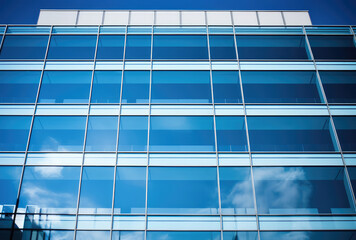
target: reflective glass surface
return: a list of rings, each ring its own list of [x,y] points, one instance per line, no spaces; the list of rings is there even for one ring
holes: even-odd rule
[[[333,240],[337,239],[342,240],[342,239],[347,240],[355,240],[356,238],[356,232],[354,231],[293,231],[287,232],[289,231],[283,231],[277,232],[275,231],[265,232],[261,231],[260,234],[261,240],[273,240],[277,239],[282,240],[295,240],[299,239],[312,240]]]
[[[92,71],[45,71],[43,75],[39,97],[38,103],[89,103],[89,97],[91,81]]]
[[[32,117],[28,116],[0,116],[0,151],[25,151],[26,149],[27,143],[31,122]]]
[[[112,196],[113,192],[114,172],[114,167],[83,167],[82,179],[80,196],[79,213],[102,214],[110,214],[112,209]]]
[[[147,240],[180,240],[184,239],[185,240],[220,240],[221,238],[221,233],[219,232],[161,232],[157,231],[159,232],[147,232]]]
[[[69,239],[73,239],[74,235],[74,231],[62,230],[44,230],[42,229],[38,230],[34,230],[30,229],[32,230],[15,231],[13,239],[16,240],[35,240],[39,239],[44,240],[56,240]]]
[[[115,192],[114,213],[128,214],[145,213],[146,184],[146,167],[117,167],[116,176]]]
[[[217,214],[218,209],[217,178],[216,168],[212,167],[150,167],[148,175],[148,213],[185,214]]]
[[[145,231],[113,231],[112,236],[112,240],[144,240]]]
[[[78,116],[36,116],[34,122],[31,137],[29,148],[29,151],[82,151],[83,149],[84,136],[86,121],[86,117]]]
[[[148,103],[149,94],[150,72],[148,71],[125,71],[124,74],[123,80],[123,84],[122,103]]]
[[[84,149],[87,151],[116,151],[117,134],[118,122],[118,117],[114,116],[90,116],[89,119],[87,130],[86,148]]]
[[[144,116],[121,116],[120,119],[119,138],[119,142],[118,151],[147,151],[148,118]]]
[[[48,36],[20,36],[12,35],[14,36],[7,35],[4,40],[3,45],[0,52],[0,59],[44,59],[46,51],[48,40]]]
[[[153,39],[153,59],[208,59],[207,39],[205,35],[155,35]]]
[[[251,171],[250,167],[220,167],[219,169],[221,204],[221,210],[223,214],[255,214],[253,194],[252,184],[251,177]]]
[[[5,213],[7,212],[10,213],[14,212],[17,198],[17,194],[19,186],[22,169],[22,167],[18,166],[1,166],[0,169],[0,207],[2,208],[2,212]],[[5,206],[3,205],[11,205],[9,206]]]
[[[213,117],[203,116],[151,116],[150,123],[150,151],[215,151],[215,145],[213,125]]]
[[[79,240],[91,240],[102,239],[102,240],[106,239],[110,239],[110,231],[77,231],[76,235],[76,239]]]
[[[299,117],[247,117],[251,150],[252,151],[330,151],[334,151],[337,149],[335,140],[330,123],[329,117]]]
[[[306,45],[305,36],[264,36],[260,35],[252,36],[243,36],[239,35],[241,36],[236,36],[238,55],[240,59],[308,59],[308,55]]]
[[[258,240],[258,236],[257,232],[245,232],[241,231],[237,232],[228,232],[224,231],[223,234],[223,236],[224,240]]]
[[[356,71],[319,71],[320,78],[321,78],[327,99],[329,103],[356,103]]]
[[[215,103],[242,103],[241,88],[240,89],[239,76],[238,71],[212,71],[212,75],[214,100]]]
[[[350,213],[355,212],[350,191],[348,187],[346,176],[343,167],[253,167],[258,212],[262,214],[320,214],[327,213],[331,214]]]
[[[93,35],[53,35],[51,38],[47,58],[50,59],[94,59],[94,55],[95,51],[97,36]]]
[[[350,179],[354,193],[356,192],[356,167],[349,167],[347,168],[349,175]]]
[[[234,38],[232,35],[221,35],[223,36],[215,35],[214,35],[209,36],[210,53],[211,59],[236,59],[236,51],[235,47]]]
[[[315,59],[356,59],[356,50],[354,41],[353,36],[308,36],[309,42],[312,49],[313,55]]]
[[[93,84],[91,98],[91,103],[120,103],[121,86],[122,72],[120,71],[95,71],[93,80]]]
[[[321,103],[321,91],[317,83],[316,73],[313,71],[241,71],[243,90],[246,103]]]
[[[25,170],[22,184],[19,202],[19,207],[18,211],[29,213],[75,213],[76,211],[78,192],[80,171],[80,167],[26,167]]]
[[[41,71],[0,71],[0,103],[34,103],[36,99],[37,92],[39,83],[41,76]]]
[[[125,36],[123,35],[112,35],[108,36],[102,35],[99,38],[97,53],[96,59],[123,59]]]
[[[125,60],[126,59],[150,59],[151,57],[151,35],[127,35],[126,44]]]
[[[356,133],[356,117],[342,117],[337,116],[333,117],[334,122],[337,132],[338,137],[343,151],[355,151],[356,149],[356,137],[355,139]]]
[[[218,151],[248,151],[247,144],[245,124],[245,121],[244,117],[222,116],[216,116],[216,129],[217,137]]]
[[[153,71],[152,76],[152,94],[151,98],[152,103],[211,103],[211,92],[210,75],[209,71]]]

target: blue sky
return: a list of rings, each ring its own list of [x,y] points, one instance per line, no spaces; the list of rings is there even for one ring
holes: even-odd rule
[[[289,10],[309,10],[312,19],[313,25],[323,25],[327,24],[332,25],[356,25],[356,0],[263,0],[178,0],[174,1],[166,0],[0,0],[0,24],[35,24],[37,20],[40,9],[186,9],[209,10]]]

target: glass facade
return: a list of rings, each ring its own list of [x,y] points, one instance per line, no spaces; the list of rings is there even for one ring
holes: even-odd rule
[[[356,38],[353,27],[312,27],[154,26],[20,27],[5,26],[1,37],[0,50],[0,238],[20,240],[49,239],[193,240],[348,239],[356,239],[355,193],[356,189]]]

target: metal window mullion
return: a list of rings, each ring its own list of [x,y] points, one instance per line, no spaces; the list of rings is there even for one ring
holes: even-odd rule
[[[24,161],[22,165],[22,170],[19,183],[19,187],[18,189],[16,202],[14,212],[13,220],[11,230],[10,239],[12,239],[15,229],[15,224],[19,201],[22,185],[24,174],[27,159],[30,140],[34,123],[35,115],[37,107],[38,100],[41,86],[45,67],[46,63],[47,56],[50,43],[53,26],[51,26],[51,28],[50,32],[48,36],[48,40],[46,48],[45,57],[43,61],[43,64],[41,72],[40,80],[38,85],[36,97],[34,106],[34,110],[32,116],[26,147],[25,152]],[[6,28],[7,30],[7,25]]]
[[[243,88],[241,71],[240,60],[238,54],[237,43],[236,36],[235,27],[233,27],[233,32],[235,47],[237,61],[238,67],[239,81],[241,93],[241,97],[243,106],[244,115],[244,119],[246,130],[246,138],[247,144],[250,163],[250,168],[251,180],[253,195],[255,212],[257,231],[258,239],[260,239],[260,232],[259,221],[257,205],[256,194],[254,179],[253,171],[252,154],[251,150],[249,134],[248,127],[247,116],[246,105],[244,97],[244,93]],[[234,24],[233,20],[232,18],[232,23]],[[258,16],[257,11],[256,14]]]
[[[6,25],[4,31],[2,39],[0,45],[0,50],[1,52],[2,48],[5,37],[7,30],[8,25]]]
[[[85,154],[86,144],[88,129],[89,116],[90,106],[91,99],[93,86],[93,82],[95,70],[96,60],[98,45],[100,29],[100,25],[99,24],[98,29],[94,57],[92,73],[91,79],[91,83],[89,95],[88,104],[88,109],[86,119],[86,124],[84,138],[83,144],[82,159],[81,169],[79,181],[78,195],[77,202],[76,217],[74,233],[74,240],[76,239],[76,236],[78,224],[79,206],[80,202],[80,198],[82,182],[83,170],[84,166]]]

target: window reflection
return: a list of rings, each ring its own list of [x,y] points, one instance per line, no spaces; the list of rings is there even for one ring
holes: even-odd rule
[[[7,35],[4,40],[1,50],[0,55],[0,59],[44,59],[46,51],[48,40],[48,36],[28,36],[18,35],[20,36],[12,35],[13,36]]]
[[[257,232],[244,232],[241,231],[237,232],[223,232],[223,236],[224,240],[258,240],[258,236]],[[275,238],[278,239],[280,238]],[[295,240],[297,240],[296,238]]]
[[[0,151],[25,151],[26,149],[29,132],[31,124],[32,117],[26,116],[0,116]]]
[[[105,35],[101,35],[99,38],[97,53],[96,59],[123,59],[125,36],[123,35],[113,35],[109,36]]]
[[[118,117],[114,116],[90,116],[89,119],[87,130],[86,148],[84,149],[87,151],[116,151],[117,130],[118,124]]]
[[[261,238],[261,240],[273,240],[277,239],[284,240],[297,240],[301,239],[314,240],[322,240],[349,239],[354,239],[355,237],[356,232],[354,231],[289,231],[291,232],[286,231],[274,232],[275,231],[267,232],[263,232],[263,230],[260,234]]]
[[[14,238],[12,239],[19,240],[35,240],[39,239],[44,240],[56,240],[69,239],[73,239],[74,235],[74,231],[54,230],[44,230],[40,229],[42,230],[30,230],[16,231],[14,234]]]
[[[210,35],[209,38],[210,51],[211,59],[236,59],[236,50],[235,48],[234,37],[229,35]]]
[[[245,124],[245,117],[221,116],[216,116],[216,124],[217,142],[219,151],[247,151],[247,144]]]
[[[77,231],[76,235],[76,239],[79,240],[95,240],[100,239],[104,240],[106,239],[110,239],[110,231]]]
[[[145,232],[143,231],[113,231],[112,236],[112,240],[144,240],[144,236]]]
[[[126,46],[125,59],[150,59],[151,57],[151,35],[127,35]]]
[[[337,117],[333,117],[334,122],[337,132],[338,137],[343,151],[352,151],[356,150],[356,140],[355,136],[356,132],[356,117],[343,117],[335,116]]]
[[[118,151],[147,151],[148,118],[144,116],[121,116],[120,118],[119,141]]]
[[[14,212],[17,198],[17,194],[22,170],[22,167],[8,166],[1,166],[0,169],[0,208],[2,209],[2,213],[10,213]]]
[[[121,84],[122,72],[120,71],[95,71],[94,77],[93,80],[93,87],[91,97],[91,103],[119,103],[120,101]]]
[[[239,80],[239,76],[238,71],[214,71],[213,70],[212,75],[214,94],[214,102],[217,103],[242,103],[241,90]]]
[[[157,231],[159,232],[147,232],[147,240],[179,240],[183,239],[188,240],[220,240],[221,238],[221,233],[219,232],[208,232],[210,231],[204,232],[161,232]]]
[[[148,103],[149,94],[150,72],[148,71],[126,71],[124,72],[123,83],[123,90],[122,103]]]

